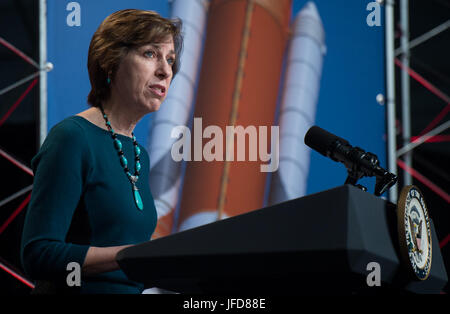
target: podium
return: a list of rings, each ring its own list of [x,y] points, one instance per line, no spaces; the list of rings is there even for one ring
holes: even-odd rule
[[[308,294],[363,294],[375,292],[398,293],[440,293],[448,280],[432,220],[432,263],[430,275],[426,281],[415,280],[407,271],[407,264],[401,259],[398,241],[396,205],[350,185],[344,185],[339,187],[201,226],[127,248],[118,253],[117,260],[121,268],[130,279],[144,283],[146,288],[157,287],[180,293],[197,294],[293,295]],[[378,262],[381,285],[377,287],[369,287],[367,278],[372,269],[368,268],[368,263]]]

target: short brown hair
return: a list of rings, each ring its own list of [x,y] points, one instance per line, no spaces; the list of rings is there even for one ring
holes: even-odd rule
[[[107,82],[109,72],[113,78],[123,57],[128,53],[129,49],[139,47],[151,43],[156,43],[160,42],[171,35],[173,38],[176,56],[175,62],[172,66],[173,76],[174,78],[180,67],[180,58],[183,41],[181,33],[181,28],[182,22],[178,19],[167,19],[162,17],[157,13],[153,11],[149,11],[132,9],[127,9],[118,11],[110,15],[103,21],[94,34],[90,43],[88,55],[88,71],[91,84],[91,90],[88,96],[88,103],[95,107],[100,107],[102,102],[108,99],[110,95],[110,86]]]

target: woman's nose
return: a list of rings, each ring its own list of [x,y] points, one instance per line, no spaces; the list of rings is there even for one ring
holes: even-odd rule
[[[155,75],[160,79],[165,79],[170,76],[172,70],[170,65],[165,60],[161,60],[158,64]]]

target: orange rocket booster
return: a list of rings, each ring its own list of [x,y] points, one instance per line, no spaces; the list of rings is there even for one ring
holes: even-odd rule
[[[289,26],[291,11],[291,0],[272,1],[268,0],[213,0],[210,4],[203,60],[197,94],[194,117],[202,119],[202,128],[212,125],[220,127],[224,136],[223,145],[224,161],[191,161],[187,163],[178,222],[178,228],[183,229],[214,221],[221,218],[233,216],[260,208],[263,204],[266,177],[267,173],[260,171],[261,161],[249,161],[248,136],[246,140],[246,161],[237,161],[236,153],[232,162],[225,157],[227,141],[225,138],[227,126],[253,126],[257,129],[261,126],[267,126],[267,146],[270,150],[270,130],[274,121],[284,54],[289,33]],[[206,220],[201,214],[210,214]],[[234,139],[235,154],[238,148]],[[192,153],[198,144],[193,143]],[[192,130],[192,134],[203,131]],[[203,139],[202,147],[208,140]],[[202,217],[196,220],[195,216]]]

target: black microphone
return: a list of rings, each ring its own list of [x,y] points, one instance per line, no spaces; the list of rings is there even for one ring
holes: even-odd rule
[[[356,185],[357,180],[365,176],[371,177],[376,176],[375,195],[379,196],[392,186],[397,182],[397,176],[380,167],[378,158],[374,153],[366,152],[362,148],[350,146],[349,142],[317,126],[312,126],[305,135],[304,141],[306,145],[315,150],[324,156],[328,157],[337,162],[343,163],[346,167],[348,171],[348,176],[345,184],[349,184]]]

